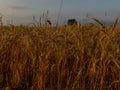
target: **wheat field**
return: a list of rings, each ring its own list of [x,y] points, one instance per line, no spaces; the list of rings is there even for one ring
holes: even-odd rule
[[[72,26],[50,27],[42,27],[36,26],[32,27],[26,26],[0,26],[0,83],[0,90],[120,90],[120,26],[117,24],[118,20],[116,19],[113,25],[109,26],[105,25],[97,19],[93,18],[99,25],[91,24],[82,25],[76,26]]]

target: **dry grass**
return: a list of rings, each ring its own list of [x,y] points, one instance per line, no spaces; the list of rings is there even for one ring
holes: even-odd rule
[[[120,30],[119,26],[116,26],[117,21],[110,27],[104,25],[98,20],[94,18],[94,20],[102,26],[88,25],[83,26],[75,27],[77,26],[57,27],[35,27],[21,26],[17,27],[13,26],[4,26],[0,28],[0,85],[0,89],[7,90],[120,90],[120,34]]]

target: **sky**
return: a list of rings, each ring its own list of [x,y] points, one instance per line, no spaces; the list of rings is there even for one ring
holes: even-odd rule
[[[61,2],[62,0],[0,0],[0,13],[2,14],[4,22],[24,23],[30,23],[32,21],[32,17],[35,16],[35,17],[38,21],[38,18],[44,14],[48,11],[48,15],[52,22],[56,23],[58,19],[60,23],[61,22],[65,22],[68,19],[72,18],[76,18],[77,20],[84,21],[82,22],[89,20],[85,18],[87,13],[90,17],[95,17],[106,20],[112,20],[120,14],[120,0],[63,0],[63,1],[62,6],[60,11]],[[105,17],[105,13],[106,11],[107,15]],[[59,19],[58,17],[59,15]]]

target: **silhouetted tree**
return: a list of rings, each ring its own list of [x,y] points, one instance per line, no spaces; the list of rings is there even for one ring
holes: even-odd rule
[[[77,25],[77,23],[76,19],[68,19],[67,24],[68,25]]]

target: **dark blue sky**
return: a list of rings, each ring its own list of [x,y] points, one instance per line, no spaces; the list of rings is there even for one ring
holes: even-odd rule
[[[37,18],[44,13],[46,13],[48,9],[49,13],[49,17],[50,17],[52,21],[56,21],[57,20],[60,7],[61,0],[0,0],[0,12],[4,15],[4,19],[7,20],[13,20],[13,21],[18,23],[19,22],[26,22],[26,23],[31,21],[32,20],[32,16],[36,16],[36,18]],[[120,12],[120,0],[63,0],[63,3],[60,16],[60,21],[61,19],[76,18],[82,20],[84,20],[86,14],[88,13],[89,16],[94,17],[102,18],[106,18],[105,16],[105,12],[107,12],[108,16],[107,18],[110,20],[117,16]]]

